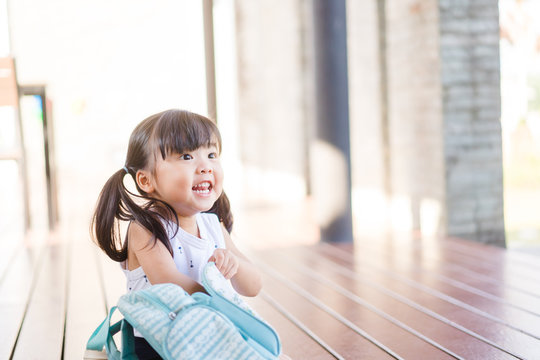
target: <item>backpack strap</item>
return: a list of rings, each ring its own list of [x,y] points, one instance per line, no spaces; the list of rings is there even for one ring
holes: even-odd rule
[[[85,357],[91,358],[97,353],[102,353],[104,348],[105,348],[108,360],[136,360],[137,358],[135,354],[134,347],[133,329],[129,323],[123,319],[111,325],[112,316],[117,307],[113,306],[110,310],[108,315],[92,334],[89,339],[86,346],[86,352]],[[112,336],[120,331],[121,331],[122,347],[122,351],[119,351]]]
[[[281,346],[279,338],[274,329],[267,324],[243,309],[237,306],[228,300],[218,294],[213,294],[210,301],[210,306],[221,312],[227,316],[249,340],[255,341],[258,345],[264,348],[274,356],[278,356],[281,351]]]
[[[203,270],[202,283],[206,290],[210,296],[201,296],[207,294],[193,294],[192,296],[200,300],[208,302],[208,305],[224,314],[229,318],[248,340],[251,343],[256,342],[259,348],[264,348],[274,356],[278,356],[281,351],[281,343],[279,337],[274,329],[268,324],[253,314],[247,309],[243,308],[225,296],[225,294],[215,288],[219,283],[218,279],[223,277],[213,262],[208,262]]]

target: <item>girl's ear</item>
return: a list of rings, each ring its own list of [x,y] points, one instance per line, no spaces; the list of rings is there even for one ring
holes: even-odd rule
[[[145,192],[149,194],[153,192],[154,191],[154,187],[151,176],[147,171],[143,170],[138,170],[136,174],[136,181],[138,186]]]

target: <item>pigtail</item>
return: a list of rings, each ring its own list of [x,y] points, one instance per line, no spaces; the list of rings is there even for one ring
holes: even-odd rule
[[[126,174],[125,170],[121,169],[112,175],[104,186],[99,196],[97,204],[92,220],[93,239],[102,250],[113,260],[119,262],[127,260],[127,241],[122,244],[119,221],[135,221],[139,223],[154,235],[154,242],[160,240],[167,248],[172,255],[172,249],[169,242],[169,237],[162,220],[168,218],[174,218],[178,224],[177,214],[169,205],[159,200],[131,193],[125,186],[123,181]],[[140,198],[147,201],[142,205],[137,204],[133,198]]]
[[[124,212],[121,206],[121,202],[123,187],[123,178],[126,172],[122,169],[113,174],[108,180],[104,186],[99,196],[95,211],[92,220],[93,239],[102,250],[112,259],[116,261],[124,261],[127,257],[127,247],[122,246],[121,242],[119,225],[116,220],[118,216]]]
[[[213,213],[217,215],[219,219],[219,221],[223,223],[228,232],[231,233],[233,226],[233,217],[231,209],[229,200],[224,191],[216,201],[210,210],[206,211],[209,213]]]

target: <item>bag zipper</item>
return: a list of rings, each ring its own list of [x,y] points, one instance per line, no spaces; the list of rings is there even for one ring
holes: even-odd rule
[[[155,299],[154,297],[150,295],[145,292],[140,292],[142,293],[138,294],[153,304],[160,308],[166,313],[167,313],[169,318],[171,321],[175,319],[177,315],[174,311],[171,311],[171,309],[160,301]]]

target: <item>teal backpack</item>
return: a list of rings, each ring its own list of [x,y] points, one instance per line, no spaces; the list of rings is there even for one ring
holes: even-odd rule
[[[208,294],[198,293],[190,295],[179,286],[172,284],[159,284],[143,290],[135,291],[120,297],[117,306],[111,309],[109,315],[98,327],[91,336],[86,347],[85,359],[100,359],[105,350],[108,359],[128,360],[137,359],[134,351],[133,328],[137,329],[163,359],[184,359],[188,360],[211,359],[247,359],[251,360],[268,359],[277,359],[281,351],[281,344],[278,336],[274,329],[251,310],[234,291],[224,285],[223,281],[219,280],[222,276],[213,263],[208,263],[203,270],[202,282]],[[111,317],[117,307],[125,318],[111,325]],[[112,336],[121,331],[122,349],[118,349]]]

